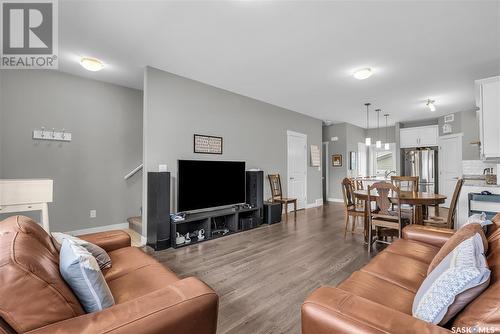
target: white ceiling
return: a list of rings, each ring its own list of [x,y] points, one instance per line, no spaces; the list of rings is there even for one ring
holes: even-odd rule
[[[391,122],[430,118],[447,113],[471,109],[474,103],[473,80],[500,74],[500,1],[385,1],[330,1],[176,1],[60,1],[60,70],[126,86],[142,89],[143,67],[148,65],[322,119],[337,122],[344,121],[366,127],[364,103],[368,101],[391,115]],[[108,65],[103,71],[96,73],[86,71],[78,65],[79,56],[93,56],[102,59]],[[375,74],[362,82],[351,77],[353,69],[372,66]],[[436,100],[437,112],[431,113],[424,105],[428,98]]]

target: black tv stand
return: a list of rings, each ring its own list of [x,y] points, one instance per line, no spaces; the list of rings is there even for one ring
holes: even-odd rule
[[[262,207],[245,208],[236,206],[228,208],[219,209],[190,214],[186,214],[185,219],[181,221],[171,221],[171,247],[177,248],[194,244],[208,240],[212,240],[224,236],[233,234],[248,229],[243,227],[241,223],[246,218],[250,218],[255,223],[253,227],[256,227],[262,223]],[[191,236],[191,242],[177,245],[176,240],[177,233],[184,235],[200,230],[204,228],[205,234],[205,238],[199,241],[195,235]],[[229,232],[224,233],[225,229]]]

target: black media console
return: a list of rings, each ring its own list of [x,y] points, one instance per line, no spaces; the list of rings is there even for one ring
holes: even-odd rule
[[[203,241],[215,239],[227,235],[254,228],[262,224],[263,212],[263,171],[257,170],[251,170],[245,172],[246,188],[245,186],[247,207],[239,206],[222,209],[217,209],[196,213],[186,215],[185,219],[181,221],[171,221],[171,232],[170,243],[172,247],[176,248],[193,244]],[[176,239],[178,233],[185,237],[189,232],[191,241],[188,243],[177,244]],[[204,239],[198,240],[197,234],[202,228],[204,231]]]
[[[187,215],[183,221],[171,222],[171,246],[175,248],[181,247],[198,243],[202,241],[211,240],[227,235],[235,233],[251,228],[256,227],[262,223],[261,214],[262,216],[262,207],[257,207],[253,208],[239,208],[241,209],[232,208],[209,211]],[[191,236],[191,242],[178,245],[176,242],[177,233],[185,236],[189,232]],[[195,233],[201,229],[205,230],[205,238],[199,241]]]

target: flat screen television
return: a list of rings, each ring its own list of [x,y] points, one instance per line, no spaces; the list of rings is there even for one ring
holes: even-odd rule
[[[191,160],[178,160],[178,212],[201,210],[209,208],[227,206],[236,204],[245,203],[245,162],[239,161],[213,161]]]

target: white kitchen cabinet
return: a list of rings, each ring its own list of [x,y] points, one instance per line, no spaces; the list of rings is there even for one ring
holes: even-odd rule
[[[438,146],[438,125],[432,125],[430,126],[415,127],[409,128],[404,128],[400,129],[400,148],[406,148],[421,147]]]
[[[500,157],[500,132],[499,128],[500,120],[500,77],[486,78],[488,79],[478,80],[475,82],[476,92],[476,103],[479,110],[480,125],[481,157],[483,160],[490,159],[498,160]]]

